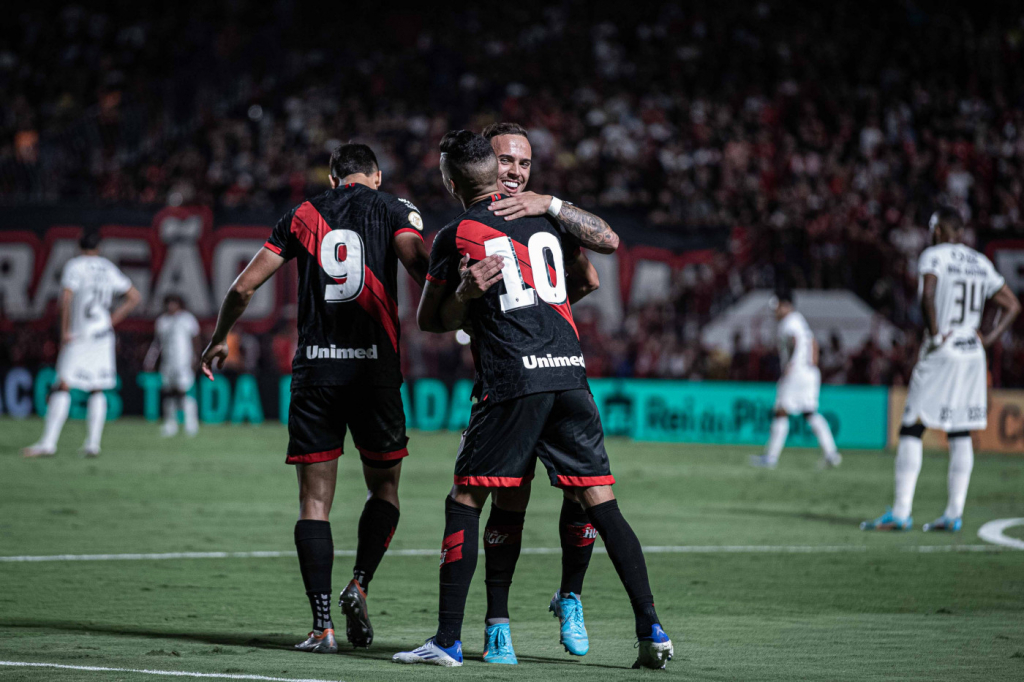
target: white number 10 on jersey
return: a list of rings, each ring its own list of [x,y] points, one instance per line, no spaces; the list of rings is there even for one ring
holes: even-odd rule
[[[556,305],[566,302],[566,291],[563,254],[560,243],[556,236],[546,232],[537,232],[528,241],[528,247],[530,267],[533,271],[534,289],[526,288],[511,238],[507,237],[498,237],[484,242],[486,256],[501,255],[504,259],[502,271],[506,292],[500,296],[500,304],[503,312],[534,305],[538,296],[546,303]],[[555,282],[551,281],[545,252],[550,252],[555,272]]]
[[[320,257],[321,265],[326,274],[335,279],[338,284],[328,284],[325,288],[325,302],[343,302],[352,300],[360,294],[364,285],[365,272],[363,243],[359,234],[350,230],[338,229],[328,232],[323,238],[320,245]]]

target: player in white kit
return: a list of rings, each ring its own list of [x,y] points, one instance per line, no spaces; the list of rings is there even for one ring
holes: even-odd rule
[[[114,326],[121,322],[140,301],[141,297],[128,278],[112,262],[98,255],[99,235],[95,232],[88,232],[79,240],[82,254],[68,261],[63,270],[60,295],[61,345],[57,363],[57,381],[49,397],[43,437],[38,442],[22,450],[24,457],[42,457],[54,455],[62,428],[67,418],[71,401],[69,389],[78,389],[90,393],[87,404],[87,437],[80,452],[92,458],[99,454],[101,437],[107,411],[107,401],[103,391],[116,387],[115,346]],[[111,313],[111,308],[117,296],[123,296],[121,303]]]
[[[178,433],[178,409],[183,412],[185,432],[191,437],[198,432],[198,413],[196,399],[188,394],[195,382],[195,368],[194,361],[200,350],[196,345],[200,331],[199,324],[194,315],[185,309],[183,299],[177,295],[170,295],[165,298],[165,312],[155,321],[155,336],[144,364],[150,372],[155,367],[157,356],[160,356],[161,392],[164,421],[161,432],[164,437],[172,437]]]
[[[1005,333],[1020,311],[1020,303],[988,259],[972,249],[959,243],[963,227],[961,216],[951,209],[940,209],[931,218],[929,226],[932,245],[921,253],[919,264],[919,294],[927,332],[910,381],[895,464],[895,499],[892,507],[879,518],[860,524],[863,530],[909,530],[912,526],[911,509],[917,480],[922,464],[922,434],[927,427],[947,432],[950,454],[948,474],[948,503],[943,515],[922,530],[959,531],[973,463],[973,445],[969,431],[987,428],[987,367],[985,350]],[[998,320],[986,335],[980,331],[985,304],[990,299],[997,310]]]
[[[771,302],[778,324],[778,339],[779,355],[783,370],[777,386],[774,416],[770,429],[770,436],[763,455],[751,457],[751,465],[763,468],[775,468],[789,432],[789,415],[802,414],[817,438],[823,454],[820,466],[824,468],[838,466],[842,459],[837,450],[828,421],[818,412],[821,377],[818,365],[818,345],[812,331],[803,315],[794,309],[791,294],[779,293]]]

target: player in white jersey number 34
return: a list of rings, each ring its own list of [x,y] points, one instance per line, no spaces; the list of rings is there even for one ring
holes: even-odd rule
[[[823,455],[819,467],[824,468],[837,467],[841,462],[841,457],[837,450],[831,429],[827,421],[818,411],[821,377],[818,365],[818,346],[812,331],[803,315],[794,309],[791,296],[788,292],[780,292],[770,302],[778,322],[779,355],[783,368],[777,387],[774,416],[770,429],[770,436],[763,455],[751,457],[751,465],[763,468],[775,468],[789,432],[789,415],[803,415],[819,442]]]
[[[912,526],[911,509],[917,480],[922,464],[922,434],[927,427],[947,433],[950,455],[948,478],[948,504],[943,514],[933,522],[924,526],[924,531],[959,531],[973,463],[973,445],[969,431],[987,428],[987,367],[985,351],[1007,331],[1020,310],[1020,303],[991,263],[985,256],[960,243],[963,227],[960,215],[950,209],[939,209],[930,220],[931,246],[922,252],[919,263],[919,290],[926,329],[918,360],[911,377],[903,418],[895,466],[895,498],[892,508],[878,518],[861,524],[863,530],[909,530]],[[992,329],[985,334],[981,330],[984,307],[990,300],[997,317]]]
[[[81,451],[85,456],[97,457],[107,410],[105,390],[114,389],[116,382],[114,327],[123,320],[142,298],[128,278],[113,263],[99,255],[99,234],[90,231],[80,239],[81,255],[68,261],[63,270],[60,295],[61,345],[57,363],[57,380],[49,397],[43,437],[35,444],[24,449],[22,454],[29,458],[55,455],[58,439],[71,407],[70,388],[90,392],[87,404],[87,437]],[[111,312],[115,299],[124,296],[119,305]]]

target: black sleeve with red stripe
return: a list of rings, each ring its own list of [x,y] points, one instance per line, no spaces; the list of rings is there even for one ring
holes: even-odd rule
[[[291,229],[291,225],[298,206],[288,212],[277,224],[273,230],[269,239],[265,242],[264,247],[288,260],[295,257],[298,253],[297,249],[299,246]]]
[[[430,262],[426,278],[428,282],[433,282],[440,285],[456,285],[458,280],[458,271],[460,255],[456,247],[456,237],[457,229],[455,225],[449,225],[441,230],[435,237],[431,249]]]
[[[414,233],[422,239],[423,221],[419,210],[411,201],[381,192],[387,206],[389,224],[394,236],[404,233]]]

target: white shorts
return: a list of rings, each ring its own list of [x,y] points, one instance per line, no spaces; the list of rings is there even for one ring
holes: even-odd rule
[[[926,355],[922,354],[914,368],[909,386],[902,423],[905,427],[920,423],[928,428],[949,432],[984,430],[987,425],[987,373],[986,354],[976,334],[972,332],[951,337],[938,349]]]
[[[70,388],[86,391],[112,390],[116,385],[115,334],[111,331],[98,337],[77,339],[73,340],[62,347],[57,360],[57,377]]]
[[[775,410],[781,410],[791,415],[817,412],[818,407],[821,378],[820,371],[817,367],[810,366],[800,368],[794,367],[784,374],[777,384],[777,391],[775,405]]]
[[[188,367],[161,367],[162,389],[166,391],[175,391],[184,393],[190,390],[195,382],[195,374],[190,366]]]

